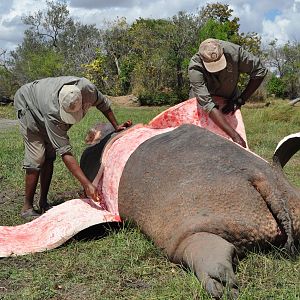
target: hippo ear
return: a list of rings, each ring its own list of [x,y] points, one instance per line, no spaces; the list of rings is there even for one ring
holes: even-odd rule
[[[91,128],[89,130],[86,135],[85,140],[86,144],[92,145],[97,143],[102,139],[104,138],[109,134],[113,132],[114,132],[114,130],[113,126],[109,123],[100,123],[98,124],[97,124]]]
[[[273,160],[274,162],[279,164],[283,168],[290,159],[300,148],[300,132],[298,133],[292,134],[285,137],[279,142],[277,146],[273,156]]]

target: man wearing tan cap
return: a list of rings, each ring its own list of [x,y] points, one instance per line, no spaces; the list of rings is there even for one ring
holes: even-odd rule
[[[262,66],[259,58],[244,50],[241,46],[225,41],[214,39],[207,39],[200,44],[199,51],[191,59],[188,69],[190,84],[190,98],[196,97],[203,110],[207,112],[212,120],[226,133],[231,137],[233,141],[246,148],[246,144],[242,137],[232,128],[226,120],[223,114],[233,113],[245,103],[261,84],[267,73],[267,69]],[[240,92],[237,85],[241,73],[245,73],[249,75],[250,79],[244,91]],[[225,104],[222,108],[217,103],[217,97],[222,97]]]
[[[25,180],[25,201],[20,215],[28,220],[40,216],[33,208],[33,204],[34,196],[39,178],[40,178],[40,195],[39,206],[42,212],[46,210],[50,207],[47,201],[47,196],[51,181],[53,172],[53,164],[57,153],[61,156],[64,163],[75,178],[77,178],[85,190],[87,196],[95,200],[98,200],[98,193],[96,188],[85,176],[76,160],[72,154],[72,149],[67,132],[73,124],[78,123],[85,115],[90,107],[94,106],[103,113],[110,122],[116,131],[121,131],[131,124],[130,120],[119,126],[113,112],[110,107],[110,102],[90,81],[85,78],[74,77],[70,76],[47,78],[39,80],[23,85],[16,93],[14,99],[14,104],[17,114],[20,126],[20,131],[23,137],[25,146],[25,155],[23,167],[26,171]]]

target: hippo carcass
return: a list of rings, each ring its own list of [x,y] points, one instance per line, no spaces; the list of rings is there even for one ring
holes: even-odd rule
[[[194,125],[182,125],[175,129],[153,137],[145,141],[132,153],[125,166],[120,181],[118,194],[119,212],[123,219],[133,220],[147,236],[151,238],[168,256],[174,263],[183,263],[194,271],[209,293],[216,298],[221,297],[225,286],[230,287],[233,294],[237,294],[237,284],[232,266],[236,258],[243,255],[246,250],[257,247],[266,248],[272,245],[283,246],[289,251],[293,250],[295,240],[299,240],[300,220],[300,194],[287,180],[278,166],[273,166],[258,156],[232,142],[209,131]]]
[[[232,265],[236,256],[256,246],[266,247],[270,244],[284,246],[289,250],[293,250],[293,241],[299,239],[299,225],[298,192],[285,179],[280,168],[271,165],[253,153],[231,142],[198,106],[196,99],[190,99],[171,108],[156,117],[146,125],[137,125],[111,138],[107,137],[97,144],[86,149],[81,161],[83,170],[99,189],[104,201],[99,204],[89,199],[73,199],[56,206],[32,222],[16,226],[0,226],[0,257],[19,255],[53,249],[84,228],[103,222],[119,222],[121,214],[124,219],[134,220],[149,237],[166,252],[172,261],[186,264],[195,272],[206,288],[214,297],[221,297],[225,285],[230,286],[233,294],[237,292],[236,283]],[[240,112],[226,116],[228,122],[245,138],[245,134]],[[200,127],[205,127],[218,134],[213,133]],[[101,157],[101,165],[95,161]],[[101,150],[105,144],[105,148],[101,156]]]

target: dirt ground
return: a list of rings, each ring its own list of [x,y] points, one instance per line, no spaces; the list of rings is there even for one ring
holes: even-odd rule
[[[18,126],[18,121],[16,120],[4,119],[0,118],[0,131],[4,131],[11,127]]]
[[[138,98],[133,95],[127,95],[123,96],[117,96],[119,97],[108,96],[108,97],[113,103],[118,105],[121,106],[131,106],[129,107],[136,106],[140,106],[139,101],[138,103]]]

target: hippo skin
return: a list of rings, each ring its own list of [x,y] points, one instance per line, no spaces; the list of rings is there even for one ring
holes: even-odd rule
[[[130,157],[125,166],[119,183],[119,212],[123,219],[131,220],[167,254],[171,261],[185,265],[193,271],[206,289],[213,297],[220,298],[228,287],[232,296],[236,298],[238,291],[234,270],[234,265],[237,258],[243,256],[246,250],[257,248],[265,249],[273,245],[284,247],[290,252],[294,252],[294,241],[299,240],[300,228],[300,192],[290,184],[285,177],[280,166],[271,164],[244,148],[205,129],[194,125],[182,125],[172,131],[155,136],[142,143]]]

